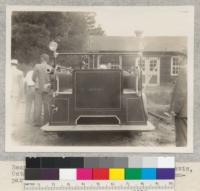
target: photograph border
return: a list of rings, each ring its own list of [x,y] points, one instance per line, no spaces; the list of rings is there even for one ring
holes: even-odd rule
[[[191,94],[187,96],[188,104],[187,108],[188,114],[188,133],[187,131],[188,142],[186,147],[149,147],[127,146],[14,146],[10,144],[12,144],[10,126],[10,122],[8,114],[10,110],[8,106],[9,100],[9,90],[10,86],[9,73],[9,67],[11,59],[11,17],[12,11],[53,11],[51,12],[60,11],[92,11],[94,7],[99,9],[115,7],[116,9],[116,6],[62,6],[27,6],[19,5],[15,6],[11,5],[6,7],[6,76],[5,87],[6,91],[5,98],[5,117],[6,115],[5,124],[5,151],[8,152],[82,152],[116,152],[120,153],[124,152],[153,153],[193,153],[193,118],[194,106],[193,108],[194,94],[194,88],[193,90],[194,82],[194,6],[189,6],[185,5],[181,6],[142,6],[145,7],[155,7],[156,9],[165,7],[166,8],[179,9],[182,7],[186,8],[190,11],[193,21],[193,30],[192,28],[193,33],[188,38],[188,55],[188,80],[187,78],[188,86],[188,92]],[[131,6],[134,7],[142,7],[140,6]],[[132,7],[130,6],[122,6],[125,7]],[[117,8],[121,8],[118,5]]]

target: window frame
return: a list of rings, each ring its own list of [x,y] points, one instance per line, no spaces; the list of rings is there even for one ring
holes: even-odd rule
[[[180,61],[180,56],[173,56],[171,57],[171,67],[170,67],[170,74],[171,76],[178,76],[178,74],[180,70],[180,62],[179,62]],[[177,73],[173,73],[173,70],[175,66],[174,66],[174,62],[173,61],[174,61],[174,58],[178,59],[178,72]],[[177,67],[177,66],[176,66]],[[176,69],[177,69],[177,68]]]

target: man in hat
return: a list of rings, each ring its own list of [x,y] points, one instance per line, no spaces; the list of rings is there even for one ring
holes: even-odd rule
[[[16,59],[12,59],[11,62],[11,87],[10,92],[12,108],[12,123],[14,126],[17,122],[17,110],[19,110],[19,104],[23,94],[23,73],[22,71],[18,69],[18,60]]]
[[[49,64],[49,56],[46,54],[42,54],[40,57],[40,64],[36,64],[33,70],[33,74],[32,78],[35,83],[35,104],[34,109],[35,119],[34,124],[35,122],[35,126],[40,126],[48,122],[49,120],[49,102],[50,82],[50,74],[49,74],[52,69],[52,68]],[[41,118],[42,114],[42,108],[43,110],[44,115],[43,122]]]

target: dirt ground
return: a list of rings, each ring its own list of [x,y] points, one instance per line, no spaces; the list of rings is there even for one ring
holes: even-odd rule
[[[36,146],[76,146],[119,146],[175,146],[175,130],[173,120],[167,120],[167,122],[153,116],[149,114],[149,119],[155,127],[155,130],[150,132],[135,133],[133,132],[71,132],[65,133],[63,137],[58,136],[56,133],[48,133],[41,131],[39,127],[35,127],[30,124],[24,123],[24,108],[25,104],[26,103],[22,102],[20,108],[18,108],[17,115],[18,120],[17,125],[13,126],[11,138],[17,145]],[[155,114],[161,115],[169,109],[170,97],[172,88],[169,86],[162,87],[152,87],[145,90],[146,96],[147,94],[148,111]]]

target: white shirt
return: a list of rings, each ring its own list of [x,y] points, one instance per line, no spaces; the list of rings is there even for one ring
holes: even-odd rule
[[[27,86],[34,86],[35,84],[36,83],[32,80],[33,70],[32,70],[28,72],[25,77],[24,81]]]

